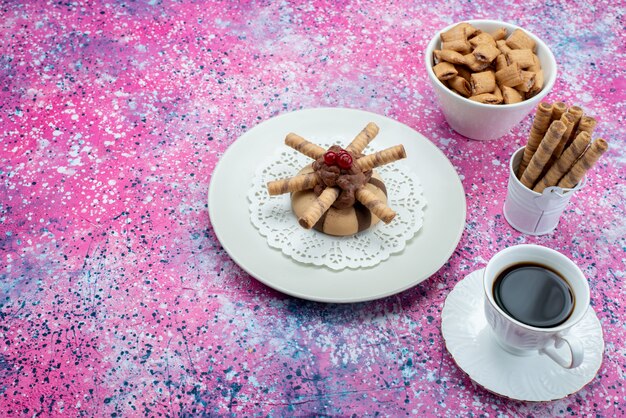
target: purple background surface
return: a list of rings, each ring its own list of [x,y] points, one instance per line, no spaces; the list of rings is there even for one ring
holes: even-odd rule
[[[317,415],[497,415],[562,416],[576,414],[615,416],[626,414],[625,368],[626,178],[625,164],[623,2],[549,2],[504,0],[494,7],[482,1],[435,4],[425,1],[263,1],[219,2],[121,1],[93,2],[77,1],[0,1],[0,379],[0,415],[56,416]],[[222,249],[210,224],[206,200],[211,174],[221,155],[241,134],[268,118],[303,108],[353,107],[389,116],[421,132],[445,153],[459,173],[466,193],[468,217],[460,244],[448,262],[432,278],[405,292],[381,300],[353,305],[327,305],[294,299],[265,287],[240,269]],[[526,27],[551,46],[559,66],[558,82],[545,100],[579,105],[600,121],[596,133],[610,142],[611,148],[589,175],[587,188],[572,199],[556,232],[542,237],[525,236],[510,228],[502,216],[509,154],[526,142],[531,116],[498,141],[478,142],[462,138],[447,126],[425,75],[423,51],[431,36],[450,23],[473,18],[500,19]],[[574,258],[589,278],[593,306],[602,323],[606,346],[599,374],[579,393],[547,404],[506,400],[477,386],[457,367],[443,345],[440,314],[447,293],[468,273],[483,266],[496,251],[519,243],[539,243]]]

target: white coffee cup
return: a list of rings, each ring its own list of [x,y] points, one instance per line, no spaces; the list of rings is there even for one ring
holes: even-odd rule
[[[583,344],[578,338],[570,333],[571,328],[582,319],[589,308],[590,300],[590,294],[588,282],[582,272],[575,263],[562,254],[552,249],[536,245],[519,245],[504,249],[492,257],[484,270],[483,283],[485,298],[484,309],[487,321],[496,340],[502,348],[513,354],[523,356],[539,353],[545,354],[561,366],[569,369],[577,367],[582,363],[584,356]],[[502,272],[512,266],[525,263],[535,263],[546,267],[556,272],[567,281],[574,298],[574,307],[568,318],[562,323],[554,327],[544,328],[532,326],[519,321],[507,314],[496,302],[493,291],[495,281]],[[567,345],[567,350],[563,353],[563,344]]]

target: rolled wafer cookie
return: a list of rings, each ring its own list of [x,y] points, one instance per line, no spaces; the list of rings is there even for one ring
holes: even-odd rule
[[[464,55],[465,64],[464,65],[474,72],[479,72],[484,70],[490,66],[490,63],[477,60],[477,59],[472,53],[468,53]]]
[[[508,63],[517,63],[521,69],[526,69],[534,64],[533,54],[531,50],[527,49],[513,49],[506,53]]]
[[[583,178],[586,173],[596,162],[608,148],[608,144],[603,138],[597,138],[590,146],[559,182],[557,187],[566,188],[572,188]]]
[[[434,55],[437,62],[441,62],[443,61],[448,62],[454,64],[461,64],[461,65],[465,64],[465,59],[463,55],[456,51],[448,50],[435,50]]]
[[[545,188],[548,187],[556,186],[563,176],[583,153],[589,144],[591,139],[590,135],[586,132],[581,132],[571,144],[554,163],[543,177],[539,181],[533,189],[535,192],[542,193]]]
[[[465,97],[469,97],[471,94],[471,86],[469,82],[464,78],[460,76],[457,76],[448,81],[450,89],[451,88],[460,94]]]
[[[501,54],[496,57],[496,66],[495,68],[496,72],[501,70],[508,66],[508,63],[504,54]]]
[[[495,73],[496,81],[499,85],[507,86],[512,87],[516,86],[520,84],[524,81],[522,75],[520,67],[517,63],[513,63],[501,69]]]
[[[494,90],[493,94],[499,102],[500,103],[504,100],[502,91],[498,85],[497,84],[494,88]]]
[[[571,134],[574,128],[576,118],[572,113],[567,112],[562,115],[560,120],[566,125],[566,129],[561,139],[555,148],[551,157],[546,167],[551,166],[556,159],[560,157]]]
[[[503,95],[503,99],[505,104],[509,104],[522,102],[524,99],[522,95],[515,89],[507,86],[502,86],[502,87],[501,91]]]
[[[505,40],[498,40],[497,42],[496,40],[496,45],[500,50],[502,54],[505,54],[511,51],[512,49],[507,45]]]
[[[384,222],[388,224],[393,220],[396,215],[395,211],[388,207],[384,201],[380,199],[373,193],[364,188],[361,188],[356,191],[355,195],[356,199],[369,209],[369,210]]]
[[[289,133],[285,139],[285,144],[289,146],[299,152],[311,158],[316,159],[322,156],[326,151],[325,149],[317,145],[312,143],[300,136],[294,133]]]
[[[379,131],[379,127],[374,123],[370,122],[363,129],[353,140],[347,147],[346,150],[354,154],[361,154],[367,145],[375,138]]]
[[[550,125],[553,108],[553,104],[542,102],[538,105],[527,143],[517,174],[518,178],[521,178],[529,163]]]
[[[496,81],[495,76],[493,71],[485,71],[481,72],[472,74],[470,83],[472,91],[472,95],[477,95],[485,93],[492,93],[496,86]]]
[[[458,73],[453,64],[448,62],[443,61],[433,66],[432,69],[436,76],[439,80],[444,81],[452,78],[458,74]]]
[[[551,121],[558,120],[560,120],[561,116],[568,110],[567,105],[563,102],[557,102],[553,103],[553,108]]]
[[[580,132],[586,132],[590,134],[591,135],[596,126],[597,122],[595,118],[594,118],[590,116],[586,115],[581,118],[581,119],[578,125],[578,126],[576,134],[577,137]]]
[[[406,158],[406,152],[403,145],[395,145],[397,146],[390,147],[378,152],[363,157],[356,160],[357,166],[364,172],[369,170],[401,159]]]
[[[455,68],[458,72],[458,76],[463,78],[469,82],[471,79],[471,75],[472,73],[469,68],[468,68],[463,65],[456,65]]]
[[[496,42],[500,40],[502,40],[506,38],[508,33],[507,29],[503,27],[502,27],[490,33],[492,37]]]
[[[447,31],[440,34],[441,42],[447,42],[455,40],[463,39],[467,39],[470,33],[474,33],[476,31],[469,23],[463,22],[456,25]]]
[[[568,108],[567,112],[575,117],[575,121],[574,130],[572,131],[572,135],[575,133],[578,127],[580,121],[584,114],[584,110],[581,107],[577,106],[572,106]]]
[[[478,61],[487,62],[491,63],[497,56],[501,54],[500,50],[496,47],[495,42],[493,44],[485,43],[477,46],[472,53]]]
[[[544,73],[542,69],[541,69],[534,71],[535,75],[535,80],[533,85],[530,89],[526,94],[527,98],[533,97],[534,96],[540,92],[544,85]]]
[[[489,44],[494,46],[495,47],[496,46],[496,42],[490,34],[485,32],[480,32],[475,36],[471,38],[468,38],[470,43],[471,44],[473,48],[475,48],[482,44]]]
[[[313,173],[303,174],[288,178],[267,182],[267,188],[270,195],[277,195],[309,189],[311,189],[317,185],[319,180],[317,174]]]
[[[515,29],[506,41],[507,46],[513,49],[529,49],[532,51],[534,51],[536,47],[536,43],[526,32],[521,29]]]
[[[558,143],[561,139],[566,129],[565,124],[559,120],[552,122],[547,132],[541,141],[537,149],[520,179],[521,183],[530,189],[533,189],[535,183],[541,174],[543,169],[548,161]]]
[[[470,52],[472,48],[471,44],[465,39],[458,39],[456,40],[442,42],[441,46],[442,50],[453,50],[458,52],[464,55]]]
[[[572,129],[564,135],[563,146],[566,147],[574,140],[580,121],[584,114],[584,112],[582,108],[578,106],[570,106],[566,112],[568,114],[572,115],[574,119],[574,123]]]
[[[321,217],[331,206],[338,197],[340,193],[340,189],[336,187],[326,187],[323,191],[317,198],[301,216],[298,220],[300,225],[305,228],[309,229],[314,226]]]
[[[583,115],[580,120],[576,129],[574,137],[575,138],[582,132],[586,132],[592,135],[597,123],[596,119],[592,117],[587,115]],[[570,140],[566,145],[567,148],[573,140],[570,136]]]

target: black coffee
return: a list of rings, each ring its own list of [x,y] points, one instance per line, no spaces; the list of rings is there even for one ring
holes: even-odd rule
[[[574,305],[574,298],[570,287],[566,280],[556,272],[544,266],[531,263],[521,263],[512,266],[503,271],[494,281],[493,292],[494,298],[499,307],[516,320],[531,326],[545,328],[557,326],[565,321],[572,312]]]

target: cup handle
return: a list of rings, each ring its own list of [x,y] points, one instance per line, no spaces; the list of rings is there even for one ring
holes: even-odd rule
[[[572,369],[578,367],[582,363],[584,356],[584,348],[582,342],[577,337],[569,335],[555,335],[553,339],[554,347],[548,346],[540,350],[540,353],[545,354],[561,366],[567,369]],[[570,359],[566,359],[557,353],[556,349],[561,348],[563,344],[567,344],[570,352]]]

